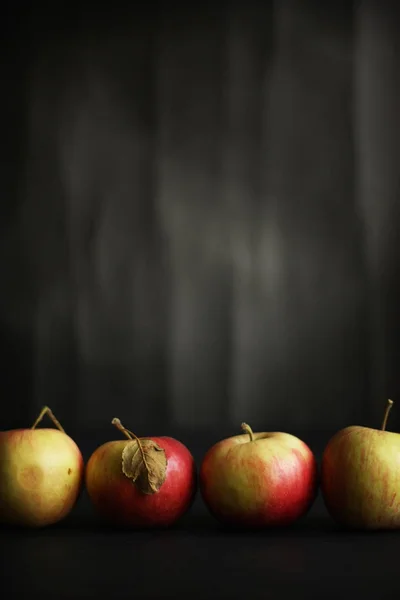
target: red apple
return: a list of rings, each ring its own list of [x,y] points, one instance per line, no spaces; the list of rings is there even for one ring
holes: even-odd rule
[[[139,438],[122,426],[118,418],[111,422],[126,435],[128,439],[108,442],[96,449],[88,461],[86,472],[86,485],[89,497],[99,513],[109,521],[115,524],[136,527],[164,527],[172,525],[188,511],[194,499],[197,483],[195,462],[189,450],[179,441],[170,437],[153,437]]]
[[[350,426],[336,433],[328,443],[323,454],[321,474],[321,489],[324,501],[328,511],[339,524],[352,528],[369,530],[388,529],[400,529],[400,434],[386,431],[387,418],[393,402],[389,399],[381,429],[358,426]]]
[[[231,525],[257,528],[288,525],[304,515],[312,505],[317,491],[317,469],[315,457],[307,445],[297,437],[286,433],[275,432],[253,433],[248,424],[242,424],[242,429],[247,433],[222,440],[209,449],[202,462],[200,473],[200,489],[206,505],[212,514],[223,523]]]
[[[19,429],[0,432],[0,522],[4,524],[37,527],[53,524],[67,516],[75,504],[80,492],[83,479],[84,464],[80,450],[73,440],[67,435],[49,408],[45,406],[31,429]],[[45,414],[49,415],[58,429],[35,429]]]

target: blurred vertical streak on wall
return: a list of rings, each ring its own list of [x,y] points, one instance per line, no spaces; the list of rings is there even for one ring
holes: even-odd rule
[[[171,420],[179,425],[199,427],[223,421],[228,411],[228,383],[229,385],[232,279],[230,251],[229,218],[221,180],[222,168],[222,131],[225,119],[224,88],[226,84],[225,50],[226,20],[222,8],[207,9],[204,5],[199,12],[188,6],[177,13],[162,13],[159,49],[157,101],[159,134],[158,160],[159,168],[158,209],[167,244],[171,290],[167,357],[169,368],[170,403],[169,408]]]
[[[265,100],[269,92],[271,55],[274,24],[272,3],[249,6],[236,2],[229,11],[227,45],[227,81],[224,98],[226,112],[224,138],[224,202],[230,233],[228,250],[232,262],[233,278],[232,344],[229,358],[231,362],[229,417],[239,428],[241,422],[258,418],[256,426],[262,427],[260,416],[274,412],[275,400],[269,406],[268,381],[274,352],[278,352],[280,323],[279,306],[275,301],[282,267],[280,249],[279,226],[276,220],[276,199],[263,194],[262,182],[265,163],[265,146],[264,127],[267,108]]]
[[[35,308],[32,299],[33,278],[26,260],[26,255],[20,223],[25,197],[25,174],[28,163],[25,150],[29,137],[30,122],[28,113],[30,104],[28,77],[30,66],[29,62],[32,51],[32,38],[20,27],[16,26],[13,16],[5,12],[0,22],[0,29],[2,41],[2,52],[0,56],[0,69],[2,85],[0,124],[2,135],[0,171],[0,283],[1,287],[0,300],[0,347],[2,359],[2,375],[0,381],[0,397],[2,401],[3,418],[12,427],[29,423],[29,414],[33,419],[34,411],[34,359],[35,335],[33,323]],[[24,50],[20,48],[19,39],[20,34],[24,37]]]
[[[376,424],[380,424],[385,398],[399,395],[400,333],[400,321],[398,284],[400,275],[400,196],[400,73],[399,68],[400,50],[399,33],[400,21],[399,12],[389,3],[378,3],[371,0],[362,0],[358,5],[355,49],[354,82],[355,95],[354,114],[355,121],[358,193],[357,202],[358,214],[363,226],[363,248],[368,270],[369,285],[367,294],[369,308],[370,346],[369,365],[371,384],[371,414]]]
[[[75,314],[80,365],[80,419],[85,422],[108,424],[115,414],[138,428],[153,415],[158,422],[165,417],[165,331],[168,290],[165,278],[163,242],[155,210],[154,34],[150,20],[135,19],[131,14],[129,20],[106,28],[98,38],[96,29],[84,31],[85,37],[76,43],[77,52],[65,101],[62,139],[64,183],[68,194],[70,246],[75,292]]]
[[[253,131],[252,138],[258,157],[253,184],[260,178],[258,188],[247,186],[241,197],[250,223],[248,238],[248,276],[236,288],[236,418],[244,414],[277,426],[284,420],[287,427],[309,427],[323,421],[330,427],[341,426],[360,408],[365,388],[364,373],[366,336],[363,323],[363,296],[364,274],[360,261],[359,242],[354,209],[351,125],[351,104],[352,50],[351,11],[342,4],[320,11],[314,2],[284,1],[274,3],[274,13],[255,16],[251,26],[253,35],[262,19],[265,36],[271,37],[272,45],[267,51],[253,46],[254,57],[246,59],[254,65],[259,59],[258,81],[250,82],[251,66],[241,69],[242,90],[251,89],[253,94],[261,94],[262,110],[255,104],[252,108],[258,115],[258,135]],[[241,59],[250,54],[251,41],[242,44]],[[239,161],[245,161],[247,147],[242,141]],[[236,45],[235,70],[239,81],[239,51]],[[238,113],[235,124],[236,130],[243,116]],[[238,28],[243,28],[245,19],[240,17]]]
[[[20,216],[21,237],[18,242],[23,249],[32,285],[27,313],[31,313],[31,325],[34,337],[33,362],[33,409],[36,413],[45,404],[50,405],[66,426],[76,419],[77,371],[75,334],[73,324],[73,290],[70,279],[68,253],[68,234],[66,224],[67,205],[60,175],[58,136],[60,105],[64,84],[64,73],[61,48],[57,41],[43,31],[43,44],[37,44],[33,47],[29,72],[27,76],[28,92],[28,138],[25,149],[27,161],[22,180],[24,199]],[[47,52],[50,44],[52,51]]]

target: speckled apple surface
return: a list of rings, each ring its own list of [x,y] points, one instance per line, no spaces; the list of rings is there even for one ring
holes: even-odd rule
[[[400,529],[400,434],[359,426],[351,426],[340,431],[328,442],[323,455],[321,473],[321,489],[326,506],[332,517],[341,524],[355,528],[368,529]]]
[[[150,437],[154,442],[164,449],[167,460],[167,468],[165,481],[158,492],[151,495],[142,493],[134,483],[123,474],[122,467],[122,452],[129,440],[110,441],[97,448],[88,461],[86,471],[86,486],[88,494],[98,513],[112,523],[132,527],[165,527],[171,525],[187,512],[193,502],[197,485],[197,478],[195,462],[189,450],[179,441],[169,437]]]
[[[305,514],[311,506],[317,492],[317,466],[313,453],[305,443],[296,437],[289,434],[277,432],[265,433],[254,433],[254,440],[249,442],[249,436],[245,434],[228,438],[219,442],[209,449],[202,462],[200,473],[200,487],[203,498],[211,513],[220,521],[233,525],[255,527],[264,527],[290,524]]]
[[[70,437],[57,429],[20,429],[0,432],[0,522],[9,524],[39,527],[55,523],[67,516],[75,504],[81,489],[84,468],[82,455],[78,447]]]

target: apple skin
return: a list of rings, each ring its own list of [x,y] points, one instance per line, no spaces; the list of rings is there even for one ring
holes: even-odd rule
[[[400,529],[400,434],[361,426],[350,426],[336,433],[328,443],[324,451],[321,468],[321,491],[327,510],[337,523],[348,528],[373,530],[384,529]]]
[[[78,446],[68,435],[56,429],[19,429],[0,432],[0,523],[14,526],[41,527],[53,524],[65,518],[75,505],[82,487],[84,475],[84,462]]]
[[[310,448],[300,439],[287,433],[275,432],[253,433],[254,440],[250,441],[248,434],[239,435],[222,440],[209,449],[202,462],[200,472],[200,489],[204,502],[213,516],[223,524],[239,527],[259,528],[289,525],[307,513],[316,497],[318,487],[316,460]]]
[[[109,441],[95,450],[88,461],[86,471],[86,488],[90,499],[99,514],[112,524],[136,528],[167,527],[172,525],[189,510],[194,500],[197,488],[197,473],[194,459],[188,449],[179,441],[170,437],[148,437],[140,439],[152,440],[164,449],[167,460],[166,478],[159,491],[151,495],[142,493],[133,482],[125,476],[122,470],[122,452],[129,440]]]

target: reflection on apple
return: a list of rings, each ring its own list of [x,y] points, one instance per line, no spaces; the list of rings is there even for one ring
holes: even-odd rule
[[[307,513],[316,497],[317,489],[317,467],[315,458],[309,447],[300,439],[287,433],[275,432],[254,433],[248,424],[242,424],[243,434],[222,440],[209,449],[203,460],[200,471],[200,487],[203,499],[209,510],[219,521],[229,525],[257,528],[289,525]]]
[[[324,501],[328,511],[339,524],[350,528],[372,530],[400,528],[400,434],[387,431],[386,427],[389,413],[394,402],[388,400],[381,429],[358,426],[350,426],[336,433],[326,446],[322,459],[321,484]]]

